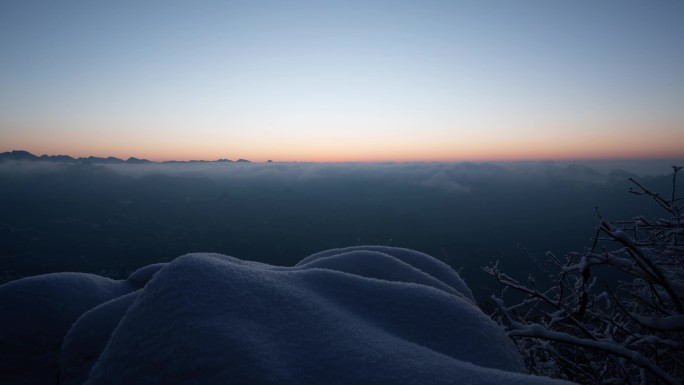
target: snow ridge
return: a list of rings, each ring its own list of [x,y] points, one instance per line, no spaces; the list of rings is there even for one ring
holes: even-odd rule
[[[63,273],[24,279],[0,286],[0,305],[9,310],[0,314],[0,339],[14,342],[4,347],[0,358],[15,357],[11,364],[1,367],[0,383],[55,383],[59,376],[60,384],[267,384],[349,384],[353,383],[436,384],[468,383],[473,384],[548,384],[560,382],[526,375],[523,363],[510,338],[474,304],[470,291],[454,270],[427,255],[407,249],[367,246],[326,251],[307,257],[294,267],[277,267],[216,254],[199,253],[184,255],[171,262],[141,269],[122,282],[95,276]],[[66,320],[55,327],[48,322],[29,322],[63,313],[68,308]],[[53,344],[37,353],[34,346],[49,336]],[[23,335],[14,337],[19,325],[26,325]],[[34,310],[37,303],[51,304]]]

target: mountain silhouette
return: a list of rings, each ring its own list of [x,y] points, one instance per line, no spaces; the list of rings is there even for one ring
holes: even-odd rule
[[[196,160],[182,161],[174,160],[159,162],[134,157],[130,157],[126,160],[110,156],[105,158],[92,156],[75,158],[68,155],[45,155],[37,156],[27,151],[21,150],[14,150],[0,153],[0,162],[9,161],[32,161],[43,162],[66,163],[95,164],[143,164],[160,163],[169,164],[202,163],[233,163],[233,161],[228,159],[219,159],[214,161],[200,160]],[[251,163],[251,161],[244,159],[240,159],[235,162],[244,163]]]

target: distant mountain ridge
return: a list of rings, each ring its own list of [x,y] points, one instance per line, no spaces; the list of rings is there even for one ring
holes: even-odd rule
[[[126,160],[110,156],[105,158],[92,156],[75,158],[68,155],[45,155],[38,156],[23,150],[14,150],[0,153],[0,162],[9,161],[38,161],[60,163],[102,164],[147,164],[154,163],[165,164],[220,163],[233,163],[234,161],[227,159],[219,159],[214,161],[200,160],[179,161],[174,160],[159,162],[133,157],[131,157]],[[248,160],[240,159],[235,162],[244,163],[252,163]]]

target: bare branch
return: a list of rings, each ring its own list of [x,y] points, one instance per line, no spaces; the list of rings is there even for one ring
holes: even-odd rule
[[[684,375],[684,361],[680,353],[684,346],[684,230],[679,201],[675,191],[677,174],[681,167],[673,167],[671,194],[666,198],[631,179],[636,188],[630,189],[631,193],[648,197],[667,213],[662,218],[650,219],[640,216],[630,220],[607,222],[596,209],[599,221],[590,247],[580,252],[567,253],[562,259],[547,251],[547,261],[541,261],[519,244],[518,249],[543,271],[552,282],[547,289],[530,276],[524,284],[499,270],[498,263],[485,269],[505,290],[510,289],[524,296],[514,305],[506,306],[501,298],[491,297],[497,305],[498,322],[506,328],[523,355],[526,363],[533,373],[564,378],[583,384],[635,384],[658,383],[679,384]],[[611,285],[604,281],[604,290],[599,287],[596,274],[601,274],[607,269],[621,276],[620,281],[610,277]]]
[[[587,339],[582,339],[566,333],[554,332],[544,329],[538,325],[529,325],[523,328],[511,330],[508,334],[514,337],[526,337],[539,338],[566,343],[576,346],[591,348],[610,353],[630,360],[640,366],[647,369],[661,379],[669,384],[675,385],[682,384],[679,380],[669,375],[659,367],[638,352],[623,347],[607,341],[599,341]]]

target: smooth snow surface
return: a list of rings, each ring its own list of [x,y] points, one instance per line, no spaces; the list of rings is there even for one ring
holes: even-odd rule
[[[366,246],[332,250],[312,255],[290,268],[243,261],[219,254],[188,254],[168,263],[143,268],[123,282],[69,273],[23,279],[0,286],[0,302],[3,306],[0,340],[14,342],[3,347],[0,383],[43,383],[90,384],[497,384],[551,384],[557,381],[526,375],[521,358],[503,331],[474,305],[470,291],[454,270],[427,255],[406,249]],[[49,319],[62,317],[54,325]]]
[[[55,273],[12,281],[0,286],[0,384],[44,384],[55,383],[57,376],[58,356],[63,337],[75,321],[84,313],[95,306],[133,291],[134,287],[129,282],[117,281],[95,275],[79,273]]]
[[[74,385],[83,384],[88,377],[90,370],[106,346],[114,330],[130,306],[137,297],[138,292],[133,292],[104,303],[88,311],[79,318],[64,337],[59,357],[60,379],[60,385]]]

